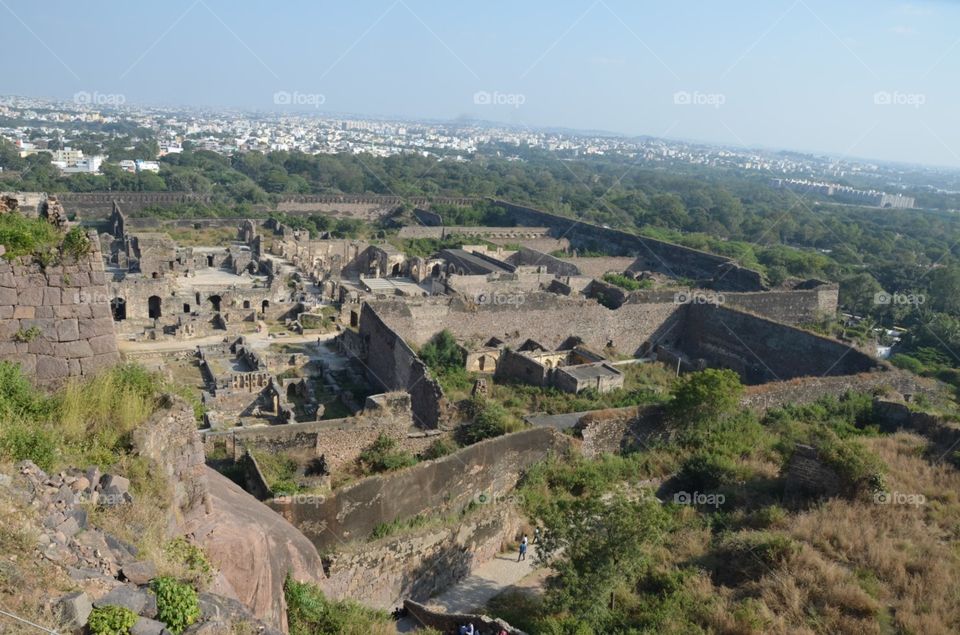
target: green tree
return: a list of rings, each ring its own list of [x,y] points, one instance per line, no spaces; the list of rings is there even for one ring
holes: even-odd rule
[[[684,375],[672,388],[672,399],[669,407],[673,419],[682,425],[687,425],[705,420],[717,420],[725,418],[736,411],[743,389],[739,376],[734,371],[727,369],[708,369]]]

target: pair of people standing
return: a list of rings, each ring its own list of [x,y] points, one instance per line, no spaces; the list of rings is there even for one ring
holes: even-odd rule
[[[522,537],[519,548],[518,562],[526,559],[526,555],[528,550],[528,539],[525,533]],[[534,532],[534,543],[536,544],[540,542],[540,530],[538,526]]]

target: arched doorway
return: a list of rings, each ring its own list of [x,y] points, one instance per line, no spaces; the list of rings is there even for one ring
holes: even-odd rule
[[[439,277],[441,274],[441,268],[440,264],[435,264],[432,269],[431,273],[432,277]]]
[[[250,300],[244,300],[243,303],[243,307],[244,309],[248,309],[251,308],[251,304]]]
[[[395,276],[399,276],[401,272],[401,268],[399,263],[393,265],[392,270],[392,275]]]
[[[121,321],[126,319],[126,304],[124,299],[119,297],[111,299],[110,303],[112,315],[114,321]]]
[[[162,312],[161,308],[162,304],[162,299],[158,296],[155,295],[148,298],[148,317],[151,319],[156,319],[162,317]]]
[[[265,313],[270,304],[268,300],[263,300],[261,304],[261,312]]]
[[[208,267],[213,267],[214,265],[214,256],[212,255],[207,255],[207,263]]]
[[[213,295],[209,297],[213,312],[220,312],[221,308],[221,297],[218,295]]]

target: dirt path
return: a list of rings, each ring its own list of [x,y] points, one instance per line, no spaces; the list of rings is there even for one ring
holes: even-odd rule
[[[133,354],[142,353],[155,353],[194,350],[198,346],[206,346],[218,344],[223,341],[223,335],[215,335],[202,338],[197,338],[186,340],[164,341],[148,341],[144,342],[118,341],[118,347],[121,353]],[[316,342],[318,338],[324,341],[336,337],[336,332],[327,333],[319,335],[291,335],[283,337],[269,337],[266,332],[244,334],[245,339],[249,342],[252,348],[263,348],[272,344]]]
[[[526,560],[517,562],[517,553],[503,553],[478,567],[467,577],[441,594],[431,599],[427,604],[432,608],[441,608],[448,613],[470,613],[483,608],[488,601],[506,588],[514,585],[535,571],[534,565],[535,545],[530,545]]]

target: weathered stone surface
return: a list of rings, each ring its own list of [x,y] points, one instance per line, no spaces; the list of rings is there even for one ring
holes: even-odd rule
[[[323,579],[323,565],[314,545],[279,515],[255,499],[230,480],[206,467],[210,501],[210,513],[204,513],[202,506],[190,515],[181,529],[193,535],[215,566],[219,568],[240,601],[251,610],[256,617],[286,629],[286,612],[282,589],[287,572],[297,580],[319,582]]]
[[[60,379],[69,375],[69,366],[66,360],[58,357],[46,356],[41,356],[36,358],[34,371],[38,381],[43,382]]]
[[[170,635],[170,632],[166,629],[164,624],[155,620],[142,617],[140,617],[136,624],[130,629],[130,635]]]
[[[94,607],[113,606],[121,606],[130,610],[139,615],[147,604],[147,592],[128,585],[121,585],[111,591],[92,603]]]
[[[125,579],[130,582],[138,585],[142,585],[146,584],[156,576],[157,572],[156,566],[152,562],[144,561],[139,561],[127,564],[122,567],[121,572]]]
[[[92,604],[86,593],[80,592],[75,592],[64,596],[59,599],[57,603],[58,614],[62,625],[65,629],[70,630],[83,628],[86,625],[93,608]]]
[[[80,339],[78,321],[74,319],[61,320],[57,325],[57,338],[62,342],[69,342]]]
[[[105,366],[119,361],[109,303],[109,298],[98,240],[93,240],[93,251],[75,264],[42,268],[28,259],[20,258],[0,265],[0,359],[21,363],[22,371],[42,385],[62,384],[68,377],[95,373]],[[16,343],[13,338],[17,331],[38,328],[40,335],[30,342]]]

